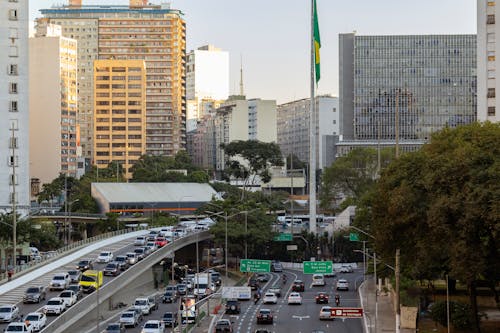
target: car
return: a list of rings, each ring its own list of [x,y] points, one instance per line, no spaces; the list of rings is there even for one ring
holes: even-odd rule
[[[113,263],[108,263],[104,269],[103,272],[104,275],[115,276],[119,275],[121,271],[120,270],[119,266],[117,263],[111,262]]]
[[[58,297],[64,300],[66,307],[68,308],[75,304],[77,301],[77,297],[75,293],[73,291],[69,290],[64,290],[64,291],[60,293]]]
[[[240,303],[238,300],[234,299],[228,299],[225,306],[225,313],[228,314],[238,314],[241,312],[241,308]]]
[[[77,298],[77,300],[79,300],[83,297],[83,293],[81,287],[78,285],[71,285],[65,290],[70,290],[74,292]]]
[[[6,333],[21,332],[25,332],[30,333],[34,332],[33,327],[34,326],[29,323],[19,322],[14,322],[16,323],[11,323],[5,328],[4,332]]]
[[[49,284],[49,289],[50,291],[55,290],[64,290],[68,288],[71,283],[71,279],[68,273],[58,273],[53,276],[53,277]]]
[[[188,285],[180,283],[182,284],[177,284],[177,291],[179,295],[186,295],[187,291],[187,286]]]
[[[247,286],[251,287],[251,290],[255,290],[259,288],[259,283],[257,279],[255,278],[250,278],[247,284]]]
[[[134,302],[134,308],[140,309],[142,312],[142,314],[147,315],[151,313],[153,309],[154,305],[150,303],[150,302],[147,297],[139,297],[141,298],[136,298]]]
[[[171,327],[173,328],[177,326],[178,324],[178,314],[173,312],[165,312],[163,315],[162,320],[166,327]]]
[[[264,273],[258,273],[256,277],[257,281],[261,282],[265,282],[269,281],[269,277],[268,274]]]
[[[113,322],[115,323],[109,323],[106,328],[105,333],[122,333],[126,332],[125,327],[123,324],[124,323],[117,322]]]
[[[340,268],[340,273],[351,273],[353,272],[353,268],[349,265],[342,265]]]
[[[336,276],[336,271],[333,269],[331,273],[326,273],[324,274],[325,278],[337,277]]]
[[[147,297],[149,303],[150,303],[152,310],[157,310],[159,308],[159,304],[158,299],[156,296],[152,295]]]
[[[88,259],[82,259],[84,260],[80,260],[77,265],[76,268],[81,271],[84,272],[84,271],[93,269],[93,264],[92,260]]]
[[[151,253],[155,251],[159,248],[157,244],[153,241],[149,241],[151,242],[147,242],[147,244],[143,247],[145,247],[149,248],[149,252]]]
[[[178,294],[177,285],[168,285],[165,287],[165,291],[169,291],[175,293],[176,296],[178,296]]]
[[[212,281],[216,286],[220,286],[222,282],[220,273],[216,271],[212,271],[211,273],[211,277]]]
[[[69,270],[68,273],[70,277],[71,281],[71,283],[78,283],[81,277],[81,271],[79,270]]]
[[[274,272],[282,272],[283,270],[282,264],[279,262],[272,262],[271,265],[271,271]]]
[[[112,261],[113,257],[113,253],[110,251],[102,251],[97,258],[96,262],[97,261],[99,263],[108,263]]]
[[[135,312],[135,313],[138,317],[138,321],[141,322],[143,321],[144,317],[142,312],[143,311],[139,309],[134,307],[134,306],[130,307],[125,311],[130,311]]]
[[[289,305],[292,304],[297,304],[301,305],[302,303],[302,296],[297,292],[291,292],[288,297],[287,302]]]
[[[120,315],[119,322],[125,326],[126,327],[135,327],[138,325],[139,321],[139,315],[134,311],[125,311]]]
[[[141,333],[163,333],[165,329],[165,326],[163,322],[159,320],[148,320],[144,325],[142,329]]]
[[[349,289],[349,284],[347,280],[345,279],[339,279],[336,284],[336,290],[343,290],[348,291]]]
[[[264,294],[263,303],[264,304],[277,304],[278,300],[277,296],[272,292],[267,292]]]
[[[253,332],[256,333],[273,333],[272,331],[265,329],[257,329]]]
[[[322,274],[313,274],[312,279],[312,286],[325,286],[325,282],[324,275]]]
[[[315,297],[315,300],[316,304],[325,304],[329,303],[329,295],[327,293],[323,292],[318,292]]]
[[[175,292],[169,291],[165,291],[165,292],[162,297],[162,303],[172,303],[176,302],[177,298],[177,294]]]
[[[17,305],[11,304],[7,305],[0,305],[0,322],[9,322],[9,323],[16,320],[20,317],[20,311]]]
[[[139,248],[134,249],[135,254],[136,254],[139,261],[145,258],[146,256],[145,249],[143,247],[139,247]]]
[[[133,265],[137,263],[138,259],[137,254],[134,252],[128,252],[127,254],[126,252],[127,262],[129,265]]]
[[[226,319],[221,319],[217,321],[215,327],[215,332],[227,332],[232,333],[233,331],[232,323],[230,320]]]
[[[126,256],[122,255],[118,255],[120,256],[116,256],[114,260],[114,263],[116,263],[121,271],[124,271],[129,268],[130,265],[129,264]]]
[[[26,291],[23,297],[23,303],[41,303],[39,302],[46,299],[46,288],[43,286],[30,286]]]
[[[144,246],[146,243],[146,237],[142,236],[137,236],[134,242],[135,247],[136,246]]]
[[[55,298],[51,298],[43,308],[43,312],[47,315],[59,315],[65,311],[66,309],[65,301],[62,299],[58,297],[53,297]]]
[[[304,292],[305,288],[305,285],[303,281],[299,280],[295,280],[292,285],[292,291],[299,292]]]
[[[258,311],[257,316],[257,324],[273,324],[273,315],[270,309],[266,309],[262,308]]]
[[[268,289],[268,291],[274,293],[277,297],[281,297],[281,287],[278,285],[274,285]]]
[[[320,310],[319,315],[319,319],[322,320],[333,320],[334,317],[331,314],[332,308],[329,306],[323,306]]]
[[[155,241],[155,244],[159,247],[161,248],[162,247],[168,244],[168,241],[163,237],[157,237]]]
[[[140,247],[144,250],[144,257],[146,257],[153,252],[153,249],[148,246],[142,246],[144,247]]]
[[[37,332],[41,330],[42,328],[46,326],[47,319],[45,314],[40,312],[31,312],[33,313],[28,313],[24,319],[24,322],[29,322],[33,327],[33,331]]]

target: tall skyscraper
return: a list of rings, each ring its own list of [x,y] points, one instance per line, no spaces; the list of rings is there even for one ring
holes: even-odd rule
[[[229,53],[222,50],[211,45],[206,45],[190,52],[187,56],[186,85],[187,111],[187,132],[196,128],[196,122],[209,113],[210,109],[206,107],[206,104],[215,101],[221,101],[226,100],[229,95]]]
[[[0,212],[11,212],[14,201],[18,213],[25,214],[29,213],[30,201],[29,158],[29,77],[28,44],[29,14],[28,1],[0,1],[0,11],[4,15],[0,22],[0,74],[0,111],[2,119],[0,123],[0,156],[4,159],[0,164]]]
[[[129,6],[82,6],[80,0],[71,0],[70,5],[40,10],[49,23],[61,24],[64,36],[76,39],[78,44],[79,123],[81,127],[81,143],[84,156],[90,159],[93,155],[93,110],[94,106],[93,93],[93,61],[109,59],[126,60],[145,60],[147,70],[146,79],[147,83],[146,92],[146,153],[153,155],[173,155],[185,146],[185,112],[186,108],[185,93],[185,23],[179,10],[170,9],[168,4],[151,5],[141,0],[130,0]]]
[[[500,91],[500,78],[496,77],[498,73],[497,68],[500,68],[500,59],[496,60],[496,53],[500,53],[500,22],[496,24],[496,18],[500,13],[500,3],[495,0],[477,0],[477,15],[477,116],[479,121],[488,121],[496,122],[500,121],[500,98],[496,99],[496,91]]]
[[[48,24],[39,20],[35,36],[29,39],[30,50],[29,58],[30,74],[30,169],[31,179],[38,179],[41,184],[48,183],[57,178],[60,172],[72,177],[77,177],[77,126],[76,122],[77,108],[77,42],[73,39],[62,37],[60,26]]]
[[[146,152],[146,65],[144,60],[116,60],[98,60],[94,62],[94,100],[95,104],[94,125],[94,154],[93,159],[98,168],[106,168],[110,162],[117,162],[122,166],[125,178],[130,179],[132,175],[131,170],[133,164]]]
[[[397,36],[357,36],[353,34],[341,34],[339,38],[340,82],[340,101],[342,144],[349,146],[349,141],[354,139],[356,147],[363,141],[370,145],[377,144],[378,140],[394,145],[397,141],[408,150],[416,149],[430,138],[432,133],[446,126],[452,127],[476,121],[476,35],[419,35]]]
[[[277,109],[277,135],[278,143],[285,158],[292,153],[302,161],[308,163],[309,159],[310,147],[309,143],[310,137],[309,131],[310,125],[310,99],[302,99],[279,105]],[[339,123],[338,98],[326,95],[315,97],[317,115],[317,121],[316,128],[318,141],[316,142],[318,168],[322,169],[331,165],[335,158],[335,144],[338,140],[340,134]]]

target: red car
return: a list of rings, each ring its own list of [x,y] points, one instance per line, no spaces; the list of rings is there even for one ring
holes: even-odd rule
[[[299,280],[295,280],[292,285],[292,291],[299,292],[304,292],[305,288],[305,285],[303,281]]]
[[[325,304],[329,303],[329,298],[328,294],[327,294],[323,292],[318,292],[315,298],[316,304]]]
[[[155,241],[155,243],[158,247],[162,247],[168,244],[168,242],[165,238],[161,237],[157,237]]]

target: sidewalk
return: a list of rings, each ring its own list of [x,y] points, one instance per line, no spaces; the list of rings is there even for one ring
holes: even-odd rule
[[[375,292],[376,288],[375,283],[372,277],[369,277],[359,288],[360,301],[364,310],[364,322],[363,324],[365,333],[379,333],[394,332],[396,331],[395,322],[395,313],[390,294],[385,294],[383,293],[377,296]],[[405,329],[401,328],[400,333],[413,333],[416,331],[412,329]]]

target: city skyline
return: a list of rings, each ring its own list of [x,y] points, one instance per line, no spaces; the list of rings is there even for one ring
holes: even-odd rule
[[[269,1],[257,0],[250,2],[223,0],[208,2],[194,0],[170,1],[173,8],[182,10],[187,24],[187,52],[206,44],[211,44],[230,52],[230,94],[239,93],[240,56],[243,60],[245,94],[250,98],[276,99],[279,104],[309,97],[309,21],[310,1],[275,0],[269,5]],[[318,0],[318,10],[322,44],[321,53],[321,79],[316,93],[338,96],[338,33],[356,32],[365,35],[446,34],[465,34],[476,33],[476,5],[474,1],[464,0],[444,0],[437,2],[429,0],[423,0],[418,2],[387,0],[374,2],[370,0],[361,0],[354,3],[337,3],[332,1]],[[59,5],[66,2],[50,0],[30,0],[30,20],[40,16],[39,9],[49,8],[55,3]],[[105,4],[128,5],[128,0],[83,0],[84,5]],[[156,4],[160,1],[150,1]]]

